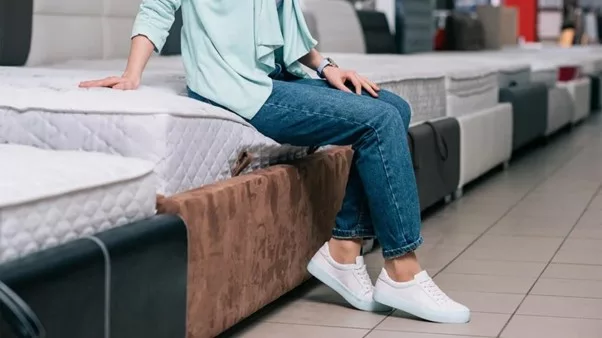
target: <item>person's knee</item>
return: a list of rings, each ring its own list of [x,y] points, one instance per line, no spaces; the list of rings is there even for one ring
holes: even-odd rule
[[[377,107],[374,111],[375,126],[377,129],[392,130],[397,132],[401,132],[405,131],[405,121],[403,116],[399,112],[397,108],[390,104],[382,104]]]
[[[408,128],[411,118],[412,113],[411,106],[408,101],[397,95],[391,92],[386,90],[382,90],[380,94],[381,100],[393,106],[401,117],[404,122],[404,127]]]

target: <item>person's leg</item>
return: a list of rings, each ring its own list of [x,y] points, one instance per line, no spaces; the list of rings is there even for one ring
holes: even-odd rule
[[[359,180],[363,185],[375,232],[383,248],[385,266],[374,289],[371,284],[361,257],[356,258],[355,264],[342,264],[333,259],[329,251],[328,243],[315,255],[308,267],[310,272],[338,292],[353,305],[363,310],[376,310],[374,300],[431,321],[446,322],[467,322],[471,313],[467,308],[452,301],[440,291],[427,274],[421,270],[414,253],[423,240],[420,234],[420,216],[415,178],[407,141],[405,122],[394,106],[381,100],[342,92],[337,90],[288,82],[275,81],[272,94],[251,122],[259,131],[279,142],[300,146],[352,145],[355,151],[355,164]]]
[[[361,250],[362,244],[362,239],[371,238],[375,237],[372,221],[365,191],[355,164],[357,157],[354,155],[342,207],[337,216],[333,233],[333,237],[330,241],[329,245],[331,253],[334,259],[341,263],[354,263]],[[382,90],[379,94],[379,97],[375,99],[392,105],[397,111],[403,122],[404,129],[408,130],[411,117],[411,110],[409,104],[402,98],[386,90]],[[299,79],[292,82],[312,86],[326,88],[332,88],[326,81],[313,79]],[[363,95],[372,98],[369,93],[363,91]]]

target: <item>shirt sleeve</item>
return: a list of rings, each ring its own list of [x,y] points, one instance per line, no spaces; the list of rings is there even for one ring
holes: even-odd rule
[[[163,47],[169,34],[169,31],[175,19],[175,13],[180,8],[182,0],[143,0],[140,6],[139,12],[135,20],[132,34],[132,38],[139,35],[145,36],[154,44],[156,52],[160,51]]]

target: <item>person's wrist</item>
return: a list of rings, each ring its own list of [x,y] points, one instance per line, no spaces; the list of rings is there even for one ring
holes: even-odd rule
[[[131,81],[136,84],[138,84],[140,83],[141,75],[135,72],[131,72],[126,70],[123,74],[122,77],[127,79]]]

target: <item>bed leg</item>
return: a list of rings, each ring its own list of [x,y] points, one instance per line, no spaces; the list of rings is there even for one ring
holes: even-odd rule
[[[456,200],[460,199],[463,195],[463,188],[459,188],[454,192],[453,197],[453,199]]]
[[[504,171],[509,169],[510,165],[510,164],[509,160],[507,160],[503,162],[502,166]]]
[[[453,200],[453,198],[451,194],[450,195],[446,195],[444,198],[444,203],[446,204],[450,204]]]

